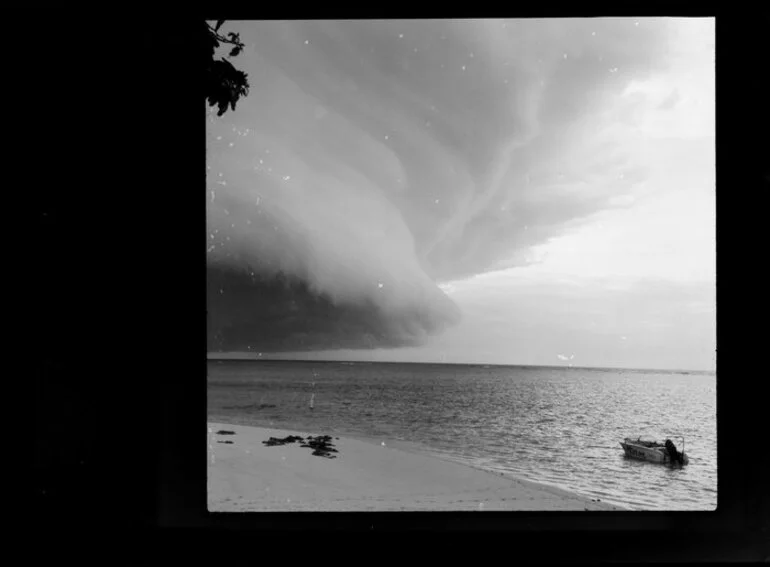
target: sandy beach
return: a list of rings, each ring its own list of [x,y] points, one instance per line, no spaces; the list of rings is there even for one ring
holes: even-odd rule
[[[412,511],[556,510],[623,510],[617,506],[587,498],[553,487],[497,474],[435,457],[406,451],[373,441],[331,437],[336,452],[331,458],[313,455],[313,449],[296,443],[274,446],[263,445],[270,437],[285,438],[290,435],[304,437],[321,435],[325,432],[271,429],[216,423],[208,423],[208,510],[213,512],[264,511]],[[218,434],[228,430],[233,434]]]

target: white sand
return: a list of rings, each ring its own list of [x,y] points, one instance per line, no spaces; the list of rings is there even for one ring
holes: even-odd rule
[[[321,435],[325,432],[291,431],[215,423],[209,423],[208,506],[209,511],[378,511],[392,510],[453,511],[472,510],[609,510],[622,508],[580,496],[552,487],[489,472],[431,456],[416,454],[356,439],[331,437],[338,458],[330,459],[312,455],[312,449],[300,447],[298,443],[268,447],[261,443],[272,437]],[[234,431],[235,435],[217,435],[218,430]],[[217,441],[233,441],[228,445]]]

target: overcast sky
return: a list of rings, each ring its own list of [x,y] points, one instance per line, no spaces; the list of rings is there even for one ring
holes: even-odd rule
[[[249,74],[251,93],[223,117],[207,114],[209,350],[261,353],[263,357],[461,362],[696,369],[715,370],[715,108],[713,19],[617,19],[226,22],[222,30],[239,32],[246,48],[232,63]]]

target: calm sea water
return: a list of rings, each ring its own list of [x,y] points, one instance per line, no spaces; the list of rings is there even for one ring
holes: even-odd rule
[[[623,370],[469,365],[256,361],[208,361],[208,415],[212,421],[404,442],[402,447],[410,447],[492,471],[510,473],[637,510],[713,510],[717,505],[716,378],[712,375]],[[624,437],[641,435],[659,438],[670,437],[681,451],[681,435],[691,462],[688,467],[674,468],[625,458],[619,443]],[[312,395],[315,409],[308,407]]]

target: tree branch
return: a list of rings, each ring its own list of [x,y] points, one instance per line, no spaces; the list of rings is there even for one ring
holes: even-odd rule
[[[211,25],[206,22],[207,26],[216,39],[221,42],[230,44],[238,46],[244,46],[240,41],[234,41],[226,38],[220,35],[215,29],[211,27]]]

